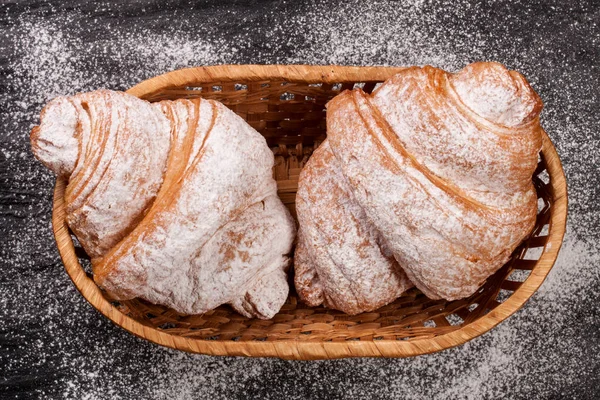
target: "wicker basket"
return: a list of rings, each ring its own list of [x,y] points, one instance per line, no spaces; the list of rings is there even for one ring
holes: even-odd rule
[[[96,286],[89,271],[87,257],[66,225],[64,203],[65,180],[58,180],[55,188],[53,222],[58,248],[67,272],[82,295],[106,317],[133,334],[161,345],[196,353],[296,359],[329,359],[347,357],[408,357],[443,350],[463,343],[486,332],[519,309],[541,284],[556,260],[565,230],[567,207],[566,183],[560,160],[549,138],[544,133],[542,155],[533,179],[538,193],[540,208],[534,233],[514,253],[511,260],[489,279],[481,289],[469,298],[452,302],[429,299],[413,288],[396,301],[374,312],[351,316],[330,309],[306,307],[293,292],[280,312],[271,320],[246,319],[225,305],[203,315],[183,316],[170,309],[137,299],[115,302]],[[246,65],[190,68],[171,72],[145,81],[130,89],[129,93],[150,101],[201,96],[221,101],[241,116],[266,137],[275,154],[276,164],[274,171],[281,198],[295,216],[294,204],[298,175],[313,149],[325,138],[325,103],[342,90],[360,86],[367,92],[402,68],[377,67],[299,66],[266,66]]]

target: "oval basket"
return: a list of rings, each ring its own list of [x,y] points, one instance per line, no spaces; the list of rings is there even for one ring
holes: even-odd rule
[[[394,302],[374,312],[351,316],[324,308],[310,308],[299,302],[293,291],[280,312],[272,320],[247,319],[225,305],[203,315],[183,316],[170,309],[137,299],[117,302],[112,299],[94,283],[89,267],[89,258],[77,244],[65,221],[64,194],[66,182],[58,179],[54,195],[53,228],[59,251],[67,272],[82,295],[97,309],[116,324],[137,336],[161,345],[194,353],[296,359],[329,359],[347,357],[408,357],[442,350],[461,344],[486,332],[518,310],[539,287],[554,264],[565,232],[567,205],[566,182],[558,154],[545,133],[538,167],[533,178],[539,199],[539,208],[536,226],[531,236],[514,252],[510,261],[486,281],[483,287],[469,298],[457,301],[430,300],[414,288]],[[228,65],[177,70],[145,81],[130,89],[128,93],[150,101],[169,99],[202,97],[220,100],[265,136],[275,155],[274,176],[278,182],[279,196],[293,213],[298,174],[315,147],[325,138],[325,103],[343,90],[359,86],[370,93],[380,82],[403,69],[386,67],[290,66]]]

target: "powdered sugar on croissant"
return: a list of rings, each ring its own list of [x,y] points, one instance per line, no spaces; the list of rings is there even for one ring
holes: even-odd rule
[[[511,253],[530,232],[535,222],[537,206],[536,195],[531,179],[541,145],[541,129],[538,118],[542,105],[538,97],[521,75],[496,63],[474,63],[455,75],[430,67],[408,69],[389,79],[372,96],[358,90],[343,92],[328,104],[328,146],[343,177],[347,181],[356,205],[363,210],[369,223],[379,234],[411,281],[430,298],[460,299],[473,294],[486,279],[507,261]],[[296,257],[309,262],[313,282],[319,282],[323,272],[312,252],[303,250],[319,244],[310,221],[314,208],[298,209],[303,244],[298,246]],[[313,207],[325,206],[325,201],[314,197]],[[301,176],[298,193],[310,181],[302,181],[308,174]],[[371,264],[365,263],[354,268],[371,268]]]
[[[67,221],[92,259],[95,281],[119,299],[138,297],[168,306],[182,313],[202,313],[229,302],[239,312],[249,317],[271,318],[286,300],[288,292],[286,273],[296,225],[276,194],[276,184],[272,177],[273,156],[263,137],[222,104],[208,100],[176,100],[152,104],[120,92],[98,91],[52,100],[42,112],[41,124],[32,131],[32,146],[37,157],[58,174],[69,177],[66,195]]]
[[[308,304],[314,306],[324,303],[327,307],[341,310],[349,314],[355,314],[376,309],[396,299],[412,285],[384,243],[382,237],[370,222],[364,211],[356,201],[336,159],[332,153],[329,144],[326,140],[314,153],[302,172],[296,200],[296,208],[301,228],[298,238],[298,245],[295,258],[295,286],[301,298]]]

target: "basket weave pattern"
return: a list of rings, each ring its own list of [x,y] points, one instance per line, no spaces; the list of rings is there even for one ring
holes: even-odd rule
[[[544,135],[542,155],[533,178],[539,200],[539,209],[535,228],[530,237],[515,250],[509,262],[487,280],[483,287],[469,298],[456,301],[430,300],[417,289],[411,289],[394,302],[375,311],[352,316],[322,307],[311,308],[299,302],[294,291],[280,311],[272,320],[247,319],[225,305],[202,315],[183,316],[170,309],[138,299],[116,302],[96,286],[88,269],[81,265],[89,265],[87,254],[75,242],[66,225],[63,199],[66,182],[58,180],[55,192],[53,223],[58,246],[67,271],[82,294],[98,309],[117,324],[139,336],[160,344],[193,352],[228,355],[271,356],[299,359],[333,358],[353,356],[411,356],[440,350],[460,344],[487,331],[521,307],[540,285],[555,261],[564,233],[566,217],[566,185],[559,159],[548,137]],[[299,173],[313,151],[325,137],[325,103],[343,90],[358,87],[369,93],[381,82],[402,69],[380,67],[241,66],[221,66],[179,70],[144,82],[131,89],[130,93],[150,101],[169,99],[203,97],[221,101],[244,119],[264,136],[275,155],[274,173],[280,197],[295,217],[295,197]]]

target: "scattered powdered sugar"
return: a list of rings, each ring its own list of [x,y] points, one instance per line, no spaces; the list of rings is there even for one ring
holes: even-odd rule
[[[553,398],[595,398],[599,387],[600,341],[598,298],[600,290],[600,235],[599,122],[596,112],[600,108],[599,7],[565,1],[543,4],[499,1],[492,5],[461,0],[389,2],[334,1],[276,2],[249,5],[233,2],[214,5],[163,5],[141,2],[113,4],[72,1],[59,5],[37,4],[29,8],[26,1],[3,5],[0,67],[3,73],[0,95],[0,202],[0,321],[5,330],[0,341],[0,368],[8,398],[26,392],[23,397],[81,399],[144,398],[170,399],[205,398],[404,398],[408,399]],[[488,333],[460,347],[437,354],[404,360],[357,359],[311,362],[297,362],[266,359],[220,358],[186,354],[147,343],[112,325],[81,297],[62,269],[52,236],[50,222],[53,176],[31,156],[27,136],[45,102],[54,97],[98,88],[125,89],[141,80],[176,68],[222,63],[329,63],[371,65],[433,65],[453,72],[475,60],[496,60],[523,73],[545,103],[541,122],[557,146],[569,183],[569,229],[558,261],[545,283],[521,311]]]
[[[233,387],[244,388],[244,394],[250,396],[260,394],[261,398],[305,398],[309,394],[332,398],[367,398],[373,393],[381,393],[375,398],[432,399],[468,399],[501,398],[509,394],[511,398],[551,398],[558,393],[563,397],[573,397],[578,387],[596,379],[597,367],[593,362],[600,350],[598,332],[587,332],[588,347],[581,346],[575,316],[585,310],[592,314],[599,312],[594,292],[600,283],[600,250],[577,240],[569,231],[557,262],[544,284],[523,309],[485,335],[454,349],[418,358],[390,360],[376,359],[353,359],[311,362],[296,362],[276,360],[222,359],[196,355],[182,355],[177,351],[166,350],[163,355],[165,364],[155,365],[150,375],[158,378],[173,370],[168,381],[161,380],[151,393],[157,398],[186,399],[191,392],[197,396],[213,396],[225,398],[238,391]],[[206,374],[204,367],[219,362],[223,364],[221,374]],[[278,383],[264,390],[266,380]],[[224,381],[230,383],[224,391],[221,386]]]

